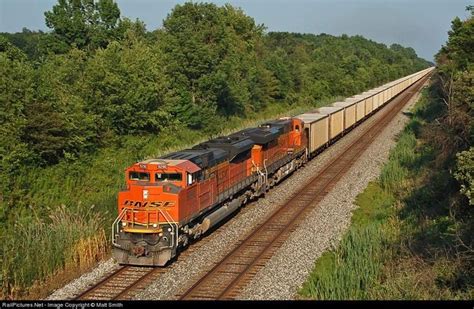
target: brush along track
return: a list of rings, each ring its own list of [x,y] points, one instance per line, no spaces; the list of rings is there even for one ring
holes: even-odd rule
[[[391,101],[385,109],[390,108],[383,117],[367,129],[359,139],[350,145],[339,155],[334,159],[302,189],[292,196],[286,204],[279,208],[262,224],[253,231],[243,240],[235,248],[185,292],[177,297],[183,300],[210,299],[235,299],[243,289],[264,266],[281,246],[291,233],[306,216],[326,195],[337,182],[385,127],[420,89],[429,76],[426,76]]]

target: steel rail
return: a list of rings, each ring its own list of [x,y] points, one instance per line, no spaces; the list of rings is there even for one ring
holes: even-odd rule
[[[120,268],[105,277],[91,287],[74,297],[74,300],[107,300],[130,299],[140,290],[140,288],[144,289],[142,282],[166,271],[162,268],[155,268],[135,266],[121,266]]]

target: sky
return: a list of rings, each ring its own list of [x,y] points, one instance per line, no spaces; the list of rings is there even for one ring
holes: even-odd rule
[[[387,44],[398,43],[407,47],[413,47],[419,56],[431,61],[434,55],[447,40],[447,32],[450,28],[452,19],[457,16],[463,19],[469,16],[465,8],[474,1],[462,0],[206,0],[221,5],[227,3],[243,9],[246,14],[254,18],[256,24],[263,24],[267,27],[267,31],[283,31],[318,34],[323,33],[335,35],[347,34],[352,35],[358,34],[375,41]],[[44,12],[52,9],[57,0],[0,0],[0,32],[19,32],[24,27],[34,30],[50,30],[45,26],[44,17]],[[144,21],[148,30],[153,30],[162,26],[162,22],[176,4],[181,4],[186,1],[174,0],[116,0],[123,16]]]

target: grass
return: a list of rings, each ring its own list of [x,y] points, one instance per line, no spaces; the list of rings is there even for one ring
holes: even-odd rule
[[[107,251],[104,232],[100,225],[103,220],[93,207],[89,208],[89,213],[84,216],[75,216],[63,206],[56,209],[50,217],[50,224],[39,220],[26,225],[18,223],[15,227],[16,234],[14,238],[6,238],[3,245],[7,248],[13,248],[17,249],[17,254],[4,259],[2,265],[2,275],[8,278],[12,278],[9,296],[14,296],[21,292],[20,287],[33,282],[38,278],[45,278],[56,273],[59,269],[73,265],[82,271],[94,262],[104,257]]]
[[[351,228],[342,241],[338,250],[324,255],[317,267],[323,269],[311,279],[303,288],[303,293],[317,299],[326,299],[330,300],[339,299],[367,299],[367,287],[371,285],[377,277],[383,265],[383,246],[386,241],[378,226],[373,224],[360,228]]]
[[[379,278],[386,255],[386,247],[397,232],[393,230],[389,233],[382,232],[381,228],[389,219],[391,215],[391,209],[387,206],[394,201],[391,196],[387,193],[376,183],[370,183],[364,195],[359,195],[357,203],[360,207],[353,214],[352,225],[341,241],[337,249],[332,251],[326,252],[317,261],[309,279],[305,283],[300,292],[303,297],[328,300],[353,299],[371,299],[367,289]]]
[[[7,224],[0,226],[0,258],[2,262],[0,277],[0,299],[37,298],[44,297],[52,290],[62,285],[85,270],[90,268],[105,257],[110,252],[110,227],[116,216],[116,202],[118,192],[124,185],[124,168],[138,161],[188,147],[208,139],[209,135],[202,132],[181,128],[174,128],[154,136],[153,135],[120,137],[113,146],[101,149],[98,153],[84,157],[74,162],[64,161],[52,167],[31,169],[19,172],[13,192],[16,196],[17,205],[11,211],[4,202],[0,200],[0,205],[7,214]],[[251,116],[247,119],[233,117],[222,123],[219,135],[227,134],[276,117],[295,115],[315,106],[324,106],[340,98],[320,101],[313,105],[301,105],[297,106],[273,105],[262,112]]]
[[[358,195],[356,203],[359,207],[353,213],[352,224],[336,249],[325,253],[316,262],[310,275],[299,292],[303,298],[332,300],[357,299],[472,299],[474,295],[474,272],[472,264],[472,252],[461,247],[455,236],[461,232],[460,220],[452,215],[453,205],[456,201],[457,187],[453,184],[452,177],[447,169],[441,169],[436,164],[437,154],[427,140],[424,128],[434,115],[442,110],[437,103],[429,100],[427,91],[415,107],[412,118],[404,130],[399,136],[396,146],[391,150],[388,162],[384,166],[378,180],[369,184],[365,191]]]

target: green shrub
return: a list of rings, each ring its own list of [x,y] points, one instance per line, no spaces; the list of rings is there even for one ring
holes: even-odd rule
[[[461,187],[460,192],[465,195],[468,199],[470,205],[474,205],[474,147],[469,148],[471,149],[456,154],[456,168],[454,174],[455,179],[459,182]]]
[[[325,300],[335,300],[370,299],[369,288],[377,279],[383,266],[385,249],[387,241],[385,233],[381,231],[382,227],[380,224],[370,224],[362,227],[355,227],[350,229],[341,242],[335,252],[326,253],[322,261],[315,266],[316,272],[314,272],[304,286],[302,291],[303,295],[316,299]],[[319,268],[324,264],[325,268]]]

